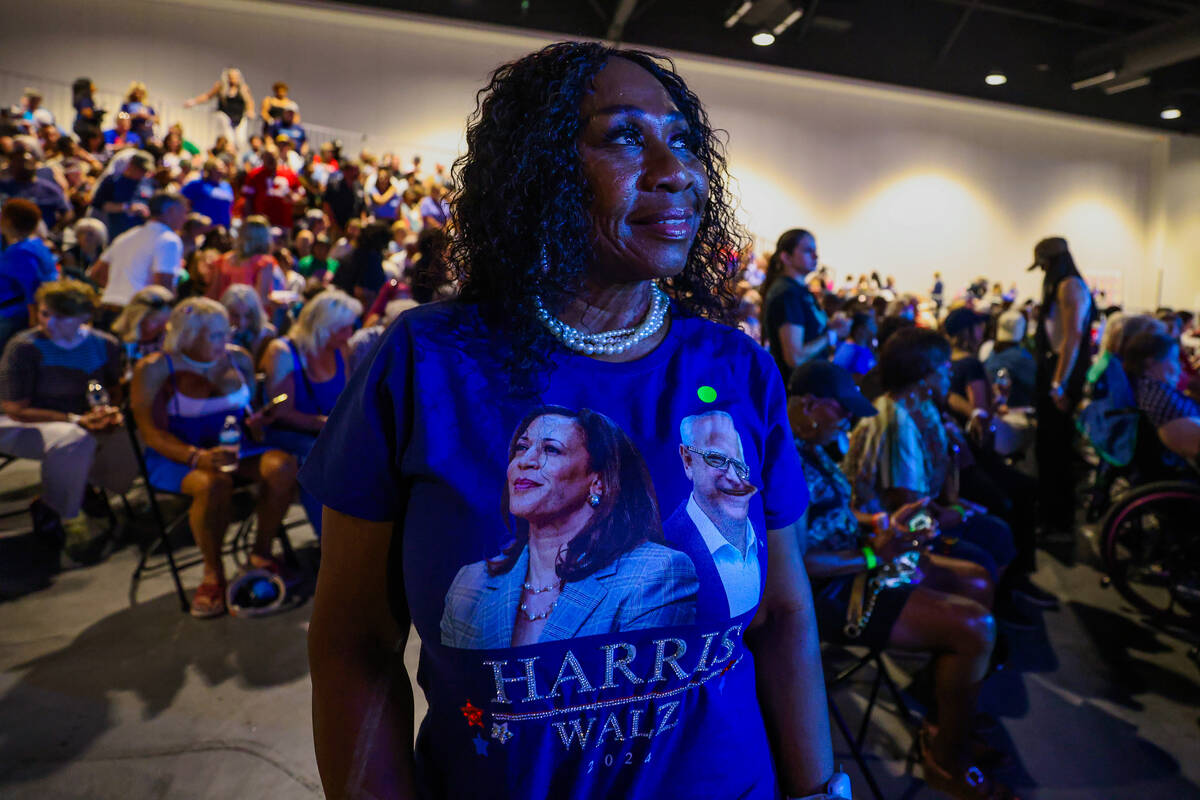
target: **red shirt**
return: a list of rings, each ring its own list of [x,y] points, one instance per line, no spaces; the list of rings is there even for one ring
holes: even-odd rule
[[[240,190],[245,200],[243,215],[260,214],[266,216],[272,226],[290,228],[293,223],[293,206],[292,195],[301,188],[297,175],[286,167],[278,166],[273,173],[267,173],[265,167],[258,167],[248,174]]]

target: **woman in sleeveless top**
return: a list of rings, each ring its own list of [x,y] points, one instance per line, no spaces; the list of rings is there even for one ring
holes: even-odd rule
[[[265,442],[293,455],[303,463],[347,382],[346,351],[355,323],[362,313],[362,303],[341,291],[329,288],[315,297],[304,306],[287,336],[272,341],[265,351],[261,365],[265,373],[266,397],[272,397],[285,392],[289,397],[273,415],[272,423],[266,432]],[[300,499],[318,536],[321,532],[321,504],[301,488]]]
[[[255,118],[255,105],[247,84],[238,68],[228,68],[223,70],[220,77],[207,92],[185,101],[184,109],[217,98],[216,117],[222,133],[233,145],[240,156],[248,149],[249,121]]]
[[[222,540],[229,525],[234,476],[259,482],[256,537],[250,558],[251,566],[279,572],[279,566],[270,555],[271,544],[296,488],[297,461],[287,453],[254,443],[246,433],[238,455],[219,448],[219,435],[227,417],[233,416],[249,431],[259,430],[264,421],[260,414],[246,417],[254,386],[252,361],[244,349],[229,345],[229,321],[223,306],[206,298],[192,298],[175,307],[168,322],[163,351],[141,360],[135,371],[132,390],[132,411],[146,446],[145,458],[151,485],[190,496],[189,522],[204,561],[204,576],[191,604],[194,617],[211,617],[225,613],[225,575],[221,555]]]
[[[280,267],[271,252],[271,238],[269,221],[264,217],[256,214],[245,219],[237,235],[234,249],[222,255],[215,265],[214,275],[207,288],[207,296],[213,299],[219,299],[231,284],[246,284],[254,287],[264,308],[269,308],[269,296],[272,291],[283,288],[276,274]]]

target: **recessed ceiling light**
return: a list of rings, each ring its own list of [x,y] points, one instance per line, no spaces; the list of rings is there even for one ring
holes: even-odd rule
[[[1172,106],[1166,106],[1160,113],[1160,117],[1165,120],[1173,120],[1178,119],[1182,116],[1182,112],[1178,107]]]
[[[1004,73],[998,71],[994,71],[985,76],[985,82],[989,85],[994,86],[998,86],[1006,84],[1008,79]]]
[[[775,41],[775,37],[770,31],[761,31],[756,33],[752,36],[751,40],[755,45],[764,47],[772,45]]]

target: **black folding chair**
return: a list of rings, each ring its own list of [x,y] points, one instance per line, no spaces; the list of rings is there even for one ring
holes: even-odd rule
[[[866,762],[863,746],[873,713],[877,705],[881,685],[886,684],[900,714],[901,719],[909,730],[914,731],[920,723],[905,701],[888,668],[882,650],[871,649],[867,653],[833,676],[826,678],[827,700],[831,716],[847,744],[873,795],[878,800],[885,800],[882,790]],[[868,665],[874,666],[875,674],[872,680],[867,703],[856,736],[851,731],[845,717],[834,701],[833,692],[836,688],[846,685],[854,675]]]
[[[188,498],[185,494],[156,487],[151,483],[148,469],[132,412],[128,407],[125,411],[126,425],[146,490],[152,520],[157,530],[157,539],[165,557],[163,563],[147,565],[155,547],[153,541],[143,542],[141,556],[132,576],[129,595],[131,605],[136,603],[136,591],[142,577],[166,569],[170,570],[182,611],[186,613],[190,612],[190,605],[179,576],[180,571],[204,563],[200,555],[193,556],[181,562],[177,561],[170,537],[187,518],[190,501],[168,521],[158,500],[160,495],[177,498]],[[232,555],[237,563],[244,563],[241,554],[249,547],[249,536],[255,517],[251,514],[239,522],[237,530],[227,546],[222,548],[221,556]],[[284,525],[277,532],[287,565],[294,566],[298,563]],[[254,483],[235,477],[235,496],[251,494]]]

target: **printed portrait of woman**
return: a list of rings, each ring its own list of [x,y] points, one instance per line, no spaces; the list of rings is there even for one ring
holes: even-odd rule
[[[687,555],[665,546],[655,492],[645,463],[631,440],[612,420],[593,410],[543,406],[529,413],[517,427],[510,443],[502,512],[515,538],[498,557],[468,565],[459,570],[447,593],[440,629],[442,645],[474,649],[503,648],[627,630],[690,624],[694,622],[698,585],[696,570]]]

